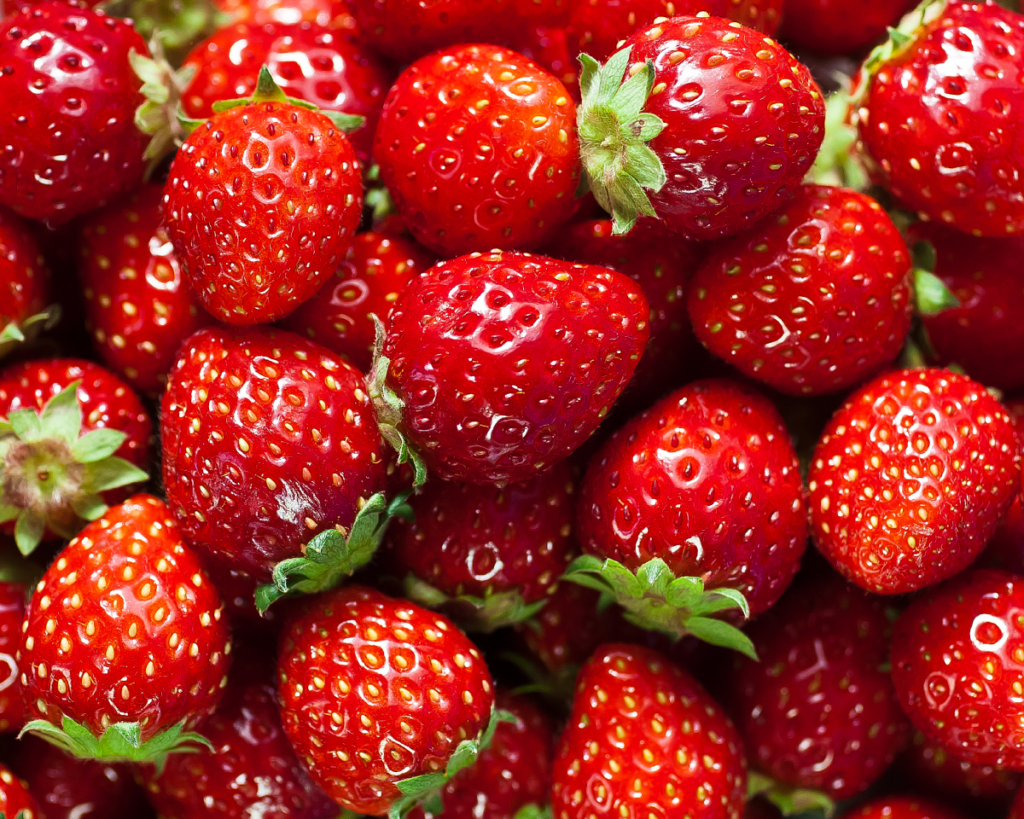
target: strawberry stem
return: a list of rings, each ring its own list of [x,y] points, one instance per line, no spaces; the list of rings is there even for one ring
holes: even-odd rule
[[[41,312],[25,318],[19,322],[11,322],[0,331],[0,358],[17,348],[31,343],[42,333],[51,329],[59,322],[61,315],[59,305],[52,305]]]

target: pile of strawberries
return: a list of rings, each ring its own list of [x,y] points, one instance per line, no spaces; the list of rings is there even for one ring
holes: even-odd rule
[[[0,0],[0,819],[437,819],[829,819],[1024,819],[1024,600],[1024,15],[987,0],[724,0],[110,0]]]

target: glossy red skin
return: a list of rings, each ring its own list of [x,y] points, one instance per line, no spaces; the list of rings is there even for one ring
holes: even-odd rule
[[[746,770],[740,738],[724,712],[694,679],[651,649],[611,643],[600,648],[579,673],[571,716],[557,746],[553,775],[552,813],[561,819],[587,819],[591,816],[688,816],[694,819],[737,819],[744,813]]]
[[[278,663],[278,690],[285,732],[315,781],[339,804],[358,813],[383,814],[400,795],[396,781],[443,769],[461,739],[477,737],[488,722],[494,702],[493,683],[482,657],[470,641],[445,617],[362,586],[352,585],[314,598],[283,632]]]
[[[936,223],[916,223],[908,229],[909,242],[929,241],[936,250],[935,273],[960,302],[960,306],[946,309],[935,315],[921,317],[937,362],[943,364],[956,364],[982,384],[1004,390],[1024,388],[1024,274],[1019,267],[1024,251],[1024,237],[997,239],[976,238]]]
[[[843,814],[842,819],[966,819],[966,816],[955,809],[946,805],[916,796],[891,795],[878,797]]]
[[[367,120],[360,128],[347,135],[361,163],[368,167],[377,119],[392,77],[391,71],[380,58],[345,33],[308,23],[298,25],[238,23],[221,29],[194,47],[185,60],[183,67],[194,67],[197,72],[183,92],[182,105],[189,117],[202,118],[213,115],[213,103],[221,100],[247,98],[253,94],[260,70],[265,64],[285,95],[312,103],[322,110],[362,116]]]
[[[836,801],[854,797],[867,789],[885,772],[909,737],[910,727],[896,697],[887,665],[892,629],[884,598],[868,594],[831,572],[799,583],[774,607],[746,630],[756,649],[759,663],[734,652],[721,700],[733,718],[747,749],[749,763],[785,787],[821,791]]]
[[[539,64],[564,84],[578,105],[580,99],[578,80],[578,64],[575,52],[570,51],[566,29],[562,27],[543,25],[529,25],[520,28],[512,37],[511,44],[514,50]]]
[[[46,307],[48,299],[48,270],[37,243],[27,224],[11,212],[0,207],[0,332],[11,323],[18,323],[40,312]]]
[[[213,321],[188,285],[162,223],[162,187],[147,183],[125,198],[91,215],[81,226],[80,256],[78,270],[86,307],[86,318],[97,352],[104,364],[137,390],[150,396],[161,394],[180,345],[188,336]]]
[[[21,626],[24,618],[26,589],[21,583],[0,581],[0,734],[19,730],[25,721],[26,710],[21,690],[16,655],[21,636]]]
[[[230,664],[230,636],[220,597],[174,524],[167,505],[151,495],[137,495],[86,526],[45,573],[29,603],[18,658],[25,699],[33,715],[59,725],[63,716],[71,717],[98,736],[113,722],[140,722],[143,742],[181,721],[190,729],[217,706]]]
[[[1015,113],[1024,103],[1024,88],[1020,81],[1019,55],[1024,49],[1024,18],[995,4],[951,0],[939,18],[927,26],[907,49],[878,69],[858,110],[859,152],[868,160],[873,180],[891,192],[903,205],[930,220],[944,222],[977,236],[1004,237],[1024,230],[1024,145],[1017,137]]]
[[[0,99],[5,100],[0,115],[0,203],[23,216],[58,224],[102,205],[141,182],[145,164],[142,156],[150,138],[135,127],[134,110],[144,102],[140,82],[128,63],[131,50],[148,57],[147,45],[129,22],[106,16],[102,11],[74,7],[55,0],[29,8],[0,22]]]
[[[1021,504],[1021,497],[1017,497],[1013,502],[1005,516],[1001,520],[976,565],[980,567],[1000,569],[1024,575],[1024,508]],[[1012,420],[1024,451],[1024,398],[1003,398],[1003,404]]]
[[[510,24],[510,14],[518,4],[517,0],[440,0],[425,4],[418,0],[352,0],[361,38],[381,53],[405,64],[436,50],[462,43],[491,42],[502,39]]]
[[[944,369],[899,370],[876,378],[851,395],[826,427],[812,457],[808,477],[812,531],[817,547],[840,573],[869,591],[881,594],[900,594],[920,589],[956,575],[977,557],[1018,492],[1020,448],[1013,426],[1004,408],[980,384]]]
[[[780,36],[784,41],[822,55],[844,55],[857,53],[880,41],[885,36],[889,26],[896,26],[903,15],[915,7],[915,0],[785,0],[785,13],[783,17]]]
[[[192,133],[176,155],[165,190],[164,217],[178,260],[206,308],[219,320],[229,324],[250,325],[278,320],[313,295],[334,271],[351,242],[362,213],[362,185],[360,167],[351,144],[324,114],[284,103],[262,101],[231,108],[207,120]]]
[[[785,590],[798,569],[807,539],[806,509],[796,454],[779,413],[767,399],[747,387],[725,380],[705,380],[678,389],[618,430],[591,461],[582,484],[577,517],[577,533],[584,553],[616,560],[634,571],[653,558],[662,558],[676,576],[703,576],[708,587],[736,587],[746,596],[752,616],[768,609]]]
[[[0,811],[9,817],[18,818],[20,812],[24,811],[23,819],[42,819],[42,814],[36,801],[29,792],[25,783],[16,778],[14,774],[4,765],[0,764]]]
[[[654,89],[664,84],[664,90],[649,97],[644,110],[663,119],[666,128],[648,144],[663,163],[668,182],[649,198],[666,228],[692,239],[708,240],[735,234],[779,208],[802,180],[817,155],[824,133],[824,99],[808,70],[781,47],[759,33],[721,18],[677,17],[639,30],[626,40],[622,48],[631,48],[630,67],[652,60],[654,65]],[[713,55],[726,58],[713,66],[708,62]]]
[[[376,314],[387,330],[390,311],[400,295],[415,277],[435,263],[436,257],[406,236],[395,236],[377,232],[358,233],[335,273],[312,298],[302,304],[281,323],[284,328],[309,338],[346,358],[360,371],[369,372],[375,339],[375,326],[371,316]]]
[[[432,474],[443,479],[476,483],[514,482],[526,479],[569,455],[590,436],[626,385],[648,341],[648,304],[638,286],[624,275],[606,269],[523,254],[495,252],[487,255],[476,254],[441,263],[422,274],[400,297],[391,315],[391,326],[382,351],[391,360],[388,382],[403,402],[402,431],[421,452]]]
[[[302,547],[320,532],[337,525],[350,528],[361,501],[384,489],[385,471],[381,440],[362,376],[335,353],[290,333],[259,328],[237,329],[218,327],[200,331],[184,343],[162,402],[163,479],[168,501],[187,541],[202,554],[265,581],[278,561],[300,555]]]
[[[845,390],[883,368],[897,356],[909,331],[913,309],[911,260],[906,243],[882,207],[867,195],[840,188],[802,185],[782,208],[748,231],[719,243],[694,276],[689,292],[688,306],[695,333],[708,350],[747,376],[791,395],[814,395]]]
[[[575,105],[565,86],[538,64],[506,48],[486,45],[460,45],[426,56],[403,71],[387,95],[376,134],[374,153],[383,180],[411,234],[425,246],[447,257],[478,251],[536,247],[552,236],[576,211],[575,193],[580,171]]]
[[[238,22],[247,22],[258,26],[268,23],[290,25],[309,23],[339,31],[352,36],[358,36],[358,29],[350,0],[214,0],[213,4],[218,10],[228,14]]]
[[[516,625],[515,630],[532,656],[541,662],[544,668],[555,673],[580,665],[587,660],[600,644],[610,638],[625,641],[616,630],[621,622],[619,610],[613,606],[600,611],[598,606],[600,598],[599,592],[568,582],[558,584],[545,605],[530,622]]]

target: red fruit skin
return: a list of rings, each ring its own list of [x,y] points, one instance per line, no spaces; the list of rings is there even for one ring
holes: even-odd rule
[[[1017,728],[1024,716],[1024,707],[1014,688],[1024,669],[1024,582],[1019,575],[983,569],[971,571],[916,599],[897,622],[892,647],[893,678],[901,704],[915,727],[937,744],[968,762],[1024,771],[1024,742]]]
[[[400,62],[407,63],[434,51],[461,43],[492,42],[507,34],[510,18],[509,13],[517,4],[516,0],[441,0],[427,4],[412,0],[352,0],[361,38],[381,53]]]
[[[445,617],[362,586],[353,585],[315,597],[283,632],[278,662],[278,692],[285,732],[315,781],[339,804],[358,813],[383,814],[401,796],[396,781],[443,769],[461,739],[477,737],[488,722],[494,702],[493,683],[482,657],[470,641]]]
[[[0,207],[0,332],[11,323],[18,323],[44,310],[48,300],[48,271],[42,255],[28,225],[11,212]]]
[[[841,574],[869,591],[881,594],[901,594],[929,586],[958,574],[978,556],[1018,492],[1020,448],[1012,423],[1003,407],[979,383],[943,369],[900,370],[876,378],[851,395],[825,428],[812,457],[808,477],[812,530],[817,548]]]
[[[163,194],[161,186],[145,184],[127,197],[91,215],[81,226],[79,273],[86,305],[86,318],[97,352],[104,364],[140,392],[153,396],[162,393],[179,347],[186,338],[212,320],[188,285],[163,226],[161,209]]]
[[[530,25],[521,28],[512,38],[511,43],[514,50],[542,66],[564,84],[576,103],[580,102],[580,94],[578,84],[578,64],[575,53],[569,50],[566,28],[543,25]]]
[[[983,568],[1001,569],[1017,574],[1024,574],[1024,509],[1018,496],[998,525],[976,565]],[[1005,398],[1003,403],[1014,424],[1019,439],[1024,451],[1024,398]]]
[[[630,68],[652,60],[654,67],[654,88],[665,88],[648,99],[644,110],[663,119],[666,128],[648,144],[663,163],[668,182],[649,198],[666,228],[692,239],[708,240],[736,234],[780,207],[799,184],[815,159],[824,134],[824,99],[810,72],[784,49],[757,32],[721,18],[677,17],[636,31],[622,46],[631,49]]]
[[[856,53],[876,43],[884,37],[889,26],[895,26],[903,15],[913,9],[916,4],[913,0],[785,0],[785,10],[780,33],[781,40],[822,55],[844,55]]]
[[[741,742],[732,723],[696,680],[651,649],[611,643],[599,648],[579,673],[571,717],[557,745],[553,774],[552,813],[561,819],[586,819],[591,816],[689,816],[695,819],[738,819],[744,812],[746,771]]]
[[[29,792],[25,783],[16,778],[12,772],[4,765],[0,764],[0,811],[7,816],[17,818],[20,812],[24,811],[24,819],[41,819],[42,814],[36,801]]]
[[[845,390],[883,368],[897,356],[909,331],[913,309],[911,259],[904,239],[883,209],[873,199],[851,190],[822,186],[802,185],[782,208],[748,231],[719,243],[694,276],[689,292],[688,307],[696,335],[708,350],[746,375],[790,395],[814,395]]]
[[[638,286],[622,274],[594,266],[573,264],[525,254],[496,252],[486,255],[475,254],[440,263],[424,273],[404,291],[391,314],[391,326],[382,352],[391,362],[388,381],[404,404],[402,430],[421,452],[432,474],[443,479],[478,483],[521,482],[569,455],[589,437],[628,382],[648,340],[648,304]]]
[[[140,722],[143,741],[182,721],[188,731],[217,706],[230,664],[230,636],[219,595],[178,532],[165,503],[150,495],[137,495],[82,529],[45,573],[29,603],[18,658],[25,699],[34,716],[60,725],[63,716],[71,717],[98,736],[113,722]]]
[[[374,132],[384,98],[392,79],[391,71],[380,58],[345,33],[308,23],[298,25],[239,23],[219,30],[193,48],[186,58],[183,67],[193,67],[196,73],[183,92],[182,105],[187,115],[195,118],[212,117],[214,101],[249,97],[254,93],[260,69],[266,64],[277,84],[287,96],[312,103],[322,110],[362,116],[367,120],[359,129],[347,135],[361,164],[368,167]]]
[[[77,7],[54,0],[23,10],[0,23],[0,99],[5,100],[0,115],[0,203],[25,217],[58,224],[103,205],[140,182],[145,168],[143,153],[150,139],[134,125],[134,110],[145,101],[140,89],[142,84],[128,63],[131,50],[148,57],[147,45],[129,22],[109,17],[100,11]]]
[[[281,323],[284,328],[309,338],[344,357],[362,372],[369,372],[375,340],[375,326],[371,316],[376,315],[387,330],[390,311],[400,295],[413,279],[436,262],[436,257],[407,237],[390,235],[378,232],[359,233],[335,273],[312,298],[302,304]]]
[[[916,796],[889,795],[876,798],[853,809],[844,814],[840,819],[966,819],[966,816],[954,808]]]
[[[358,36],[358,28],[349,0],[214,0],[213,5],[219,10],[229,15],[238,22],[246,22],[258,26],[268,23],[274,24],[295,25],[302,23],[309,23],[341,32],[351,36]]]
[[[165,191],[164,216],[176,256],[205,307],[219,320],[230,324],[247,325],[271,322],[288,314],[299,304],[312,296],[334,271],[350,244],[362,214],[362,184],[359,164],[350,143],[325,115],[285,103],[261,102],[242,105],[217,114],[194,130],[175,157]]]
[[[566,87],[539,65],[509,49],[485,45],[459,45],[424,57],[402,72],[386,97],[373,148],[383,180],[411,234],[425,246],[447,257],[478,251],[536,247],[552,236],[575,212],[580,169],[575,105]]]
[[[21,628],[24,617],[26,592],[25,587],[19,583],[0,581],[0,734],[19,730],[25,721],[26,710],[21,688],[16,657],[17,649],[21,639]]]
[[[708,587],[735,587],[746,596],[752,616],[767,610],[781,595],[797,571],[807,540],[806,514],[797,457],[780,415],[767,399],[747,387],[724,380],[704,380],[676,390],[616,432],[591,461],[582,484],[577,517],[577,533],[584,552],[603,559],[611,558],[634,570],[654,558],[662,558],[676,576],[702,576]]]
[[[299,556],[304,545],[318,533],[336,525],[350,527],[362,501],[385,488],[385,469],[381,440],[362,376],[334,353],[291,333],[264,329],[215,327],[199,331],[184,344],[162,401],[163,479],[169,504],[185,538],[200,553],[261,580],[269,580],[272,567],[285,558]]]
[[[891,192],[907,208],[918,212],[922,218],[943,222],[977,236],[1004,237],[1024,230],[1024,144],[1017,137],[1015,112],[1024,104],[1024,87],[1020,82],[1019,54],[1024,50],[1024,18],[993,3],[951,1],[937,20],[931,22],[909,47],[878,69],[857,112],[859,136],[858,150],[869,163],[873,180]]]

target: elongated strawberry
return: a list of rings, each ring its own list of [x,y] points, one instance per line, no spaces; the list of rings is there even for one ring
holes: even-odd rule
[[[15,819],[43,819],[43,815],[36,801],[27,789],[27,785],[16,777],[6,766],[0,764],[0,814]]]
[[[8,210],[0,208],[0,357],[27,341],[55,322],[57,315],[53,309],[48,309],[49,295],[49,271],[35,239],[28,225]]]
[[[822,55],[841,55],[854,54],[876,43],[885,36],[888,28],[897,24],[902,16],[915,6],[915,0],[822,0],[786,0],[780,36],[784,41]]]

